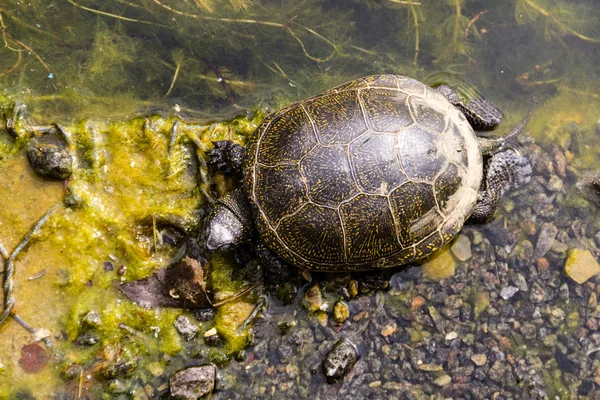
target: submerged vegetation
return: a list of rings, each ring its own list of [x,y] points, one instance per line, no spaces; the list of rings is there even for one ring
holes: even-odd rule
[[[478,82],[508,92],[517,84],[524,89],[563,85],[586,90],[599,74],[592,58],[582,59],[578,54],[598,51],[600,36],[596,22],[600,17],[600,11],[586,1],[519,0],[490,4],[464,0],[428,1],[372,0],[367,1],[311,0],[296,1],[206,0],[183,1],[147,0],[136,2],[109,0],[100,4],[83,0],[68,0],[49,4],[39,0],[23,3],[9,0],[0,5],[0,31],[4,44],[0,51],[0,84],[5,94],[49,112],[94,114],[106,117],[176,103],[197,110],[215,110],[228,105],[248,106],[281,98],[301,98],[351,78],[366,74],[395,73],[419,77],[434,70],[465,74]],[[510,57],[497,57],[499,49],[514,49]],[[576,53],[569,46],[574,41],[585,49]]]
[[[144,278],[182,256],[163,237],[198,236],[202,219],[216,196],[229,190],[235,181],[209,175],[204,154],[214,140],[231,139],[243,144],[267,112],[358,76],[381,73],[409,75],[425,80],[437,71],[470,80],[508,112],[506,128],[533,109],[529,130],[541,146],[558,146],[575,159],[569,172],[584,172],[600,163],[597,138],[580,132],[595,132],[600,88],[600,11],[591,1],[535,0],[484,2],[473,0],[276,0],[111,0],[5,1],[0,4],[0,194],[0,260],[7,260],[23,238],[49,210],[53,210],[14,263],[14,313],[39,329],[31,336],[13,321],[0,327],[0,335],[12,336],[19,346],[41,336],[50,341],[47,350],[57,368],[43,371],[44,376],[23,374],[11,340],[0,344],[0,399],[15,388],[10,382],[18,379],[42,397],[65,382],[74,395],[102,390],[127,391],[116,385],[117,378],[126,377],[132,382],[146,382],[183,366],[188,358],[206,358],[220,365],[239,353],[251,340],[249,325],[264,303],[246,276],[238,276],[231,258],[216,256],[209,262],[207,283],[216,302],[234,299],[217,308],[216,320],[199,324],[200,335],[215,327],[224,344],[208,349],[184,341],[173,326],[178,317],[191,312],[178,309],[148,310],[127,300],[117,290],[118,283]],[[28,166],[23,152],[32,135],[40,135],[39,127],[50,122],[59,123],[76,161],[71,180],[57,183],[39,179]],[[564,199],[565,207],[588,207],[575,192]],[[8,119],[16,122],[12,136],[4,126]],[[0,276],[7,282],[8,268]]]

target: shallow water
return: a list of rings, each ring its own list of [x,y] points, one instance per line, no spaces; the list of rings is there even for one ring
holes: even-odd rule
[[[186,366],[212,362],[220,368],[214,398],[595,398],[600,392],[599,276],[578,284],[565,269],[566,262],[589,251],[588,268],[600,255],[600,199],[585,187],[586,177],[600,169],[600,47],[599,10],[589,1],[518,0],[505,2],[479,1],[234,1],[48,2],[35,0],[25,4],[10,1],[0,4],[0,31],[7,46],[0,48],[0,108],[7,119],[16,101],[25,105],[17,140],[0,128],[0,244],[10,255],[39,219],[56,204],[60,205],[15,260],[14,313],[38,332],[31,334],[10,317],[0,328],[0,398],[155,398],[167,395],[169,375]],[[505,133],[531,111],[527,132],[519,141],[518,150],[531,159],[534,172],[531,184],[507,194],[493,223],[466,226],[455,245],[421,267],[355,275],[312,274],[312,283],[297,274],[290,280],[301,289],[291,305],[283,305],[269,288],[261,286],[219,308],[215,319],[202,323],[192,311],[175,308],[147,310],[131,302],[117,289],[120,283],[145,277],[176,259],[184,239],[177,235],[196,236],[211,200],[239,183],[206,170],[202,159],[212,140],[232,139],[243,144],[266,113],[356,77],[387,72],[426,80],[439,71],[469,82],[504,111],[505,121],[497,134]],[[64,183],[39,179],[28,165],[25,148],[31,126],[54,123],[63,125],[77,160],[74,176]],[[208,282],[218,302],[263,281],[257,262],[215,256],[208,265]],[[342,382],[327,384],[321,370],[322,358],[342,336],[352,339],[362,356]],[[200,328],[197,337],[187,342],[173,326],[182,314]],[[336,324],[332,307],[342,299],[349,309],[349,319]],[[207,346],[201,334],[216,325],[221,344]],[[28,362],[22,348],[35,342],[44,355]],[[239,328],[257,306],[260,312],[251,330]],[[97,326],[84,321],[91,311],[101,318]],[[177,237],[174,245],[156,239]]]

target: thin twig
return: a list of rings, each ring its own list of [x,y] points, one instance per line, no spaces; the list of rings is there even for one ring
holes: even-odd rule
[[[207,20],[219,22],[233,23],[259,25],[279,28],[284,30],[299,43],[306,57],[316,62],[320,63],[328,61],[333,58],[337,50],[337,46],[328,39],[311,29],[295,23],[295,25],[313,35],[333,48],[332,52],[327,57],[323,58],[312,56],[307,50],[304,43],[290,27],[284,24],[274,22],[249,19],[243,19],[225,18],[204,16],[180,11],[162,3],[158,0],[151,0],[156,4],[166,9],[175,14],[191,18],[203,20]],[[67,1],[72,2],[72,0]]]
[[[581,39],[581,40],[588,41],[594,43],[600,43],[600,39],[590,37],[582,34],[576,31],[567,25],[561,22],[549,12],[538,4],[531,0],[523,0],[524,3],[528,5],[542,15],[547,18],[551,19],[554,23],[562,28],[566,32]]]
[[[1,73],[3,74],[1,75],[9,75],[16,71],[20,65],[23,59],[22,53],[21,51],[17,51],[18,57],[16,63],[10,68]]]
[[[0,244],[0,255],[4,260],[8,260],[8,259],[10,256],[7,250],[3,247],[1,243]]]
[[[210,299],[207,298],[213,307],[217,307],[227,303],[235,300],[243,296],[252,290],[258,287],[260,285],[256,284],[251,286],[239,293],[233,296],[220,301],[215,303],[211,302]]]
[[[90,12],[126,21],[139,23],[162,27],[172,29],[174,29],[174,27],[143,20],[136,19],[124,17],[119,15],[106,12],[86,7],[81,5],[77,3],[72,0],[66,0],[74,6]]]
[[[175,71],[172,79],[171,84],[169,88],[164,97],[168,97],[172,90],[174,86],[178,76],[181,66],[182,63],[177,61]]]
[[[11,35],[3,28],[2,30],[3,35],[7,36],[8,38],[26,50],[33,54],[47,71],[48,73],[52,73],[49,67],[48,66],[38,54],[30,47],[24,43],[18,40]]]
[[[398,4],[414,6],[419,6],[422,4],[419,2],[415,2],[399,0],[387,0],[390,2]]]
[[[235,100],[232,92],[227,82],[218,69],[209,59],[204,57],[203,60],[206,65],[214,72],[217,77],[217,81],[221,84],[226,94],[229,104],[231,105],[235,104]]]
[[[156,217],[153,213],[152,218],[153,228],[154,248],[155,254],[157,250],[157,240],[156,221]]]
[[[466,40],[467,39],[469,34],[470,29],[473,25],[476,22],[485,14],[490,10],[485,10],[480,12],[474,17],[474,18],[470,20],[464,32],[464,36]]]
[[[419,25],[420,27],[418,16],[415,8],[414,5],[411,5],[410,8],[413,20],[413,24],[415,32],[415,45],[414,49],[415,53],[414,55],[413,64],[416,65],[418,64],[418,57],[420,49],[419,46],[420,35],[419,32]]]
[[[14,261],[19,254],[28,243],[32,237],[39,229],[59,207],[61,202],[50,209],[34,226],[17,247],[6,261],[4,271],[4,282],[3,286],[4,290],[4,303],[3,305],[4,309],[0,317],[0,326],[4,323],[8,316],[11,312],[15,302],[13,291],[13,283],[15,268]]]
[[[0,12],[3,13],[16,22],[21,25],[29,29],[52,38],[59,42],[63,42],[61,38],[36,27],[25,22],[16,17],[11,13],[5,9],[0,8]]]

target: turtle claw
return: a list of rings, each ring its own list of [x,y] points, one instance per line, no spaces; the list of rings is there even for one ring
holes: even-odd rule
[[[208,162],[214,169],[227,174],[234,172],[240,172],[243,155],[243,148],[239,145],[233,142],[226,140],[212,142],[214,147],[207,151]]]

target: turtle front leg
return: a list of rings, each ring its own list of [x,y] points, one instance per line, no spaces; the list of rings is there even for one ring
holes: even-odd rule
[[[225,173],[240,173],[244,151],[242,146],[231,141],[225,140],[213,142],[214,147],[206,152],[209,158],[208,162],[216,169]]]
[[[515,150],[511,149],[496,153],[488,161],[484,177],[485,187],[478,193],[478,200],[475,205],[469,220],[476,223],[484,223],[490,220],[495,212],[506,190],[512,187],[518,187],[529,182],[531,178],[532,169],[528,159],[518,154]]]

